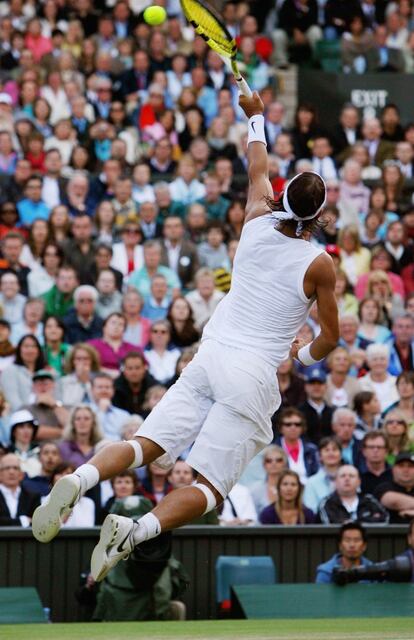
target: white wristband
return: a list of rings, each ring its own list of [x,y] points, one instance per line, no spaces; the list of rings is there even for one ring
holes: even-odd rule
[[[297,358],[303,365],[308,366],[315,364],[320,361],[314,359],[311,355],[310,352],[310,347],[312,343],[310,343],[299,349],[299,350],[297,354]]]
[[[248,144],[255,142],[260,142],[267,145],[265,134],[264,125],[264,116],[260,114],[257,114],[250,117],[248,123]]]

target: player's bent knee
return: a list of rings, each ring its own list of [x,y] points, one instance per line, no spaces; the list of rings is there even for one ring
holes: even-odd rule
[[[134,459],[133,461],[128,468],[129,469],[133,469],[142,466],[143,462],[143,450],[141,444],[135,439],[130,439],[132,440],[125,441],[133,448],[134,452]]]
[[[205,484],[200,482],[198,482],[193,485],[193,487],[199,489],[204,495],[207,501],[207,506],[203,514],[203,515],[213,510],[222,500],[220,494]]]

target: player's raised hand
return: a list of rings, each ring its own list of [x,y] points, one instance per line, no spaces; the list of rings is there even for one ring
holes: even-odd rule
[[[240,95],[239,100],[239,104],[248,118],[252,117],[251,116],[264,113],[264,105],[258,93],[255,91],[251,97],[248,97],[244,95]]]

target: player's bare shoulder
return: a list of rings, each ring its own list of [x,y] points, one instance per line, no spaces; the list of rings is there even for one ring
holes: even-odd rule
[[[304,280],[304,290],[306,297],[311,298],[317,291],[317,289],[322,287],[333,292],[335,288],[336,277],[335,266],[331,256],[324,252],[317,257],[313,261],[307,270]]]

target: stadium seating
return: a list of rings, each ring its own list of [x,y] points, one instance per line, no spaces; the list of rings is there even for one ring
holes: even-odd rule
[[[339,73],[341,70],[341,65],[340,40],[321,40],[316,44],[315,55],[315,61],[325,72]]]

